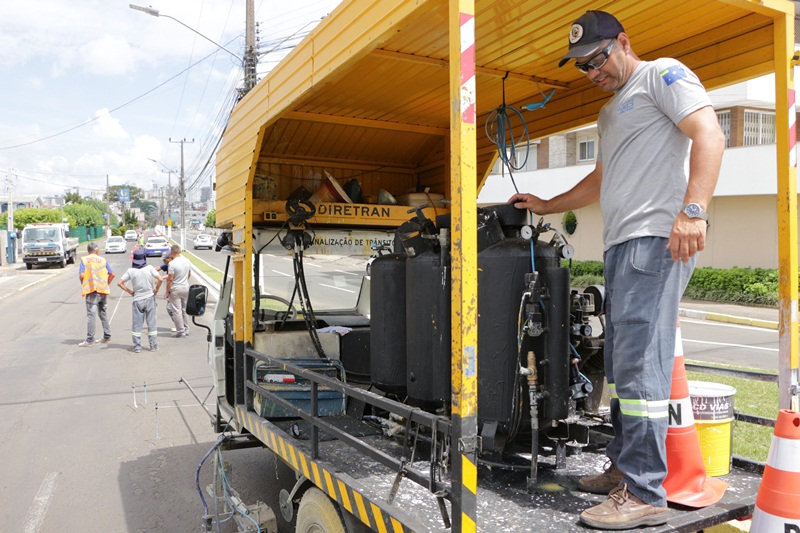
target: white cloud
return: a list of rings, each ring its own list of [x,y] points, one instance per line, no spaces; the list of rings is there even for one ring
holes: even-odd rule
[[[122,127],[118,119],[112,117],[107,108],[102,108],[95,112],[95,116],[98,119],[93,123],[92,132],[95,136],[108,139],[113,138],[125,139],[129,137],[128,133]]]
[[[9,82],[0,85],[0,171],[10,168],[18,170],[20,194],[61,194],[70,187],[88,191],[105,189],[107,174],[111,184],[130,183],[149,188],[153,182],[165,185],[168,179],[162,164],[176,171],[180,164],[180,146],[167,139],[188,138],[198,141],[186,147],[187,182],[195,180],[190,169],[199,169],[209,157],[211,132],[217,133],[226,119],[222,104],[229,101],[234,86],[242,79],[234,58],[165,15],[175,18],[240,55],[244,45],[244,3],[239,0],[125,0],[121,1],[97,0],[35,0],[31,2],[0,0],[0,76]],[[274,0],[259,1],[255,19],[261,22],[262,39],[287,36],[332,9],[338,0],[306,0],[290,3]],[[153,6],[166,16],[155,18],[127,8],[129,2]],[[183,72],[188,67],[216,50],[216,55]],[[84,125],[89,116],[97,119]]]
[[[129,74],[133,72],[136,63],[134,51],[126,40],[106,34],[81,46],[79,54],[83,68],[90,74],[105,76],[116,76]]]
[[[155,137],[150,135],[142,135],[134,138],[134,144],[130,151],[130,155],[143,161],[146,160],[153,159],[157,160],[163,156],[163,143]],[[148,167],[152,166],[148,162]]]

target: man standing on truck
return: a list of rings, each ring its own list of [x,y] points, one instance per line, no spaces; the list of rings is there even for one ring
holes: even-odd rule
[[[79,278],[81,282],[81,293],[85,300],[87,312],[87,335],[85,340],[77,345],[81,347],[92,347],[95,343],[95,313],[99,316],[103,329],[103,338],[98,342],[109,343],[111,336],[110,326],[107,316],[107,297],[110,293],[109,285],[114,278],[114,274],[111,267],[104,258],[98,255],[99,245],[95,242],[89,242],[87,246],[87,255],[81,258],[79,269]]]
[[[601,89],[615,93],[603,107],[598,117],[599,147],[596,168],[570,190],[547,201],[530,194],[515,194],[508,202],[541,215],[578,209],[599,200],[604,220],[605,311],[607,322],[605,342],[605,368],[611,394],[611,417],[615,436],[606,449],[610,462],[603,474],[581,478],[578,487],[589,492],[610,494],[606,502],[581,512],[581,521],[594,528],[618,530],[667,522],[666,492],[662,485],[667,473],[665,444],[679,302],[693,271],[697,253],[704,248],[708,223],[707,210],[718,178],[725,141],[709,97],[695,73],[675,59],[664,58],[645,62],[637,57],[621,24],[611,13],[590,10],[575,21],[569,32],[569,49],[559,66],[574,58],[576,67]],[[689,176],[683,169],[688,156]]]
[[[142,349],[141,337],[143,323],[147,323],[149,351],[158,351],[157,334],[157,314],[156,297],[162,281],[157,270],[151,265],[147,264],[145,249],[138,249],[133,252],[132,267],[124,274],[118,284],[121,289],[133,296],[132,309],[132,333],[133,347],[129,350],[135,353],[140,353]],[[126,285],[127,280],[131,282],[132,289]]]
[[[171,315],[176,328],[175,337],[184,337],[188,336],[188,316],[186,312],[188,299],[189,285],[189,279],[191,275],[191,264],[188,259],[182,256],[180,245],[173,245],[171,248],[171,254],[172,260],[168,265],[167,286],[165,296],[172,311]]]

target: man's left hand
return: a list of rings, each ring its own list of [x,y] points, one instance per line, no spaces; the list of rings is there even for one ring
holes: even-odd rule
[[[708,225],[707,222],[699,218],[689,218],[684,213],[680,213],[675,221],[666,247],[671,251],[672,257],[674,261],[680,260],[685,263],[698,252],[703,250],[705,246],[706,233]]]

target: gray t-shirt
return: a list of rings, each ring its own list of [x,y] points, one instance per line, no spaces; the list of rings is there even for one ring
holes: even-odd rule
[[[168,274],[173,274],[172,287],[177,288],[188,288],[189,286],[188,280],[191,269],[191,264],[189,260],[182,256],[179,256],[171,261],[168,266]]]
[[[674,221],[680,210],[688,183],[687,171],[690,141],[676,125],[694,111],[712,104],[702,84],[693,72],[675,59],[663,58],[650,62],[641,62],[628,80],[602,108],[598,118],[599,143],[598,162],[602,162],[601,206],[604,222],[604,244],[606,249],[631,239],[648,236],[669,237]]]
[[[159,275],[157,271],[153,266],[149,264],[140,269],[136,268],[129,268],[122,277],[122,281],[126,283],[130,281],[130,288],[134,291],[133,300],[136,301],[148,298],[153,296],[157,279]]]

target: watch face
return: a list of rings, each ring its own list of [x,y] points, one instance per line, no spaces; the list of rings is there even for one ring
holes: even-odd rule
[[[688,217],[692,218],[696,218],[700,217],[701,211],[701,207],[697,204],[691,203],[685,206],[684,211]]]

